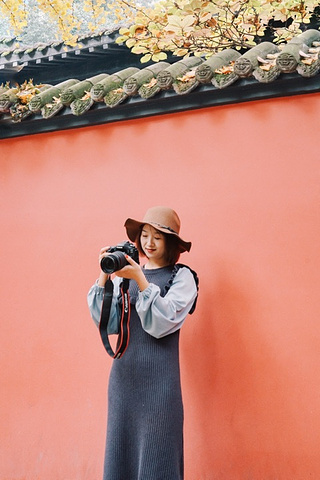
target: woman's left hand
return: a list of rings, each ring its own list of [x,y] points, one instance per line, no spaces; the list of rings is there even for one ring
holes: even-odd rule
[[[148,287],[149,284],[139,264],[132,259],[129,255],[126,255],[126,259],[128,263],[128,265],[127,265],[120,270],[116,271],[115,274],[116,276],[128,279],[132,279],[136,281],[140,290],[141,291]]]

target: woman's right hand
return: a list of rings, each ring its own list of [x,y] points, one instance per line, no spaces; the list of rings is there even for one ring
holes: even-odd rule
[[[100,273],[98,283],[99,286],[104,286],[106,282],[109,277],[109,275],[102,271],[100,266],[101,260],[109,254],[107,251],[108,251],[110,247],[108,246],[101,248],[99,255],[99,263]]]

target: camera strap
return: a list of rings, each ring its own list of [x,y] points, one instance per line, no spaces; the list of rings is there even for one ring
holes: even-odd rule
[[[129,328],[130,316],[130,299],[128,290],[129,284],[129,280],[124,278],[120,286],[120,294],[122,299],[118,338],[116,350],[114,353],[109,341],[108,330],[108,325],[109,321],[114,288],[113,283],[109,278],[106,282],[104,289],[104,293],[99,326],[100,335],[104,346],[108,354],[115,359],[119,359],[124,354],[129,342],[130,332]]]
[[[195,310],[197,302],[198,295],[199,289],[199,279],[197,273],[193,270],[187,265],[180,263],[178,263],[174,265],[171,276],[167,283],[164,287],[164,294],[165,296],[168,292],[173,283],[175,277],[178,272],[181,268],[187,268],[192,274],[193,275],[197,290],[197,295],[191,308],[188,314],[192,314]]]

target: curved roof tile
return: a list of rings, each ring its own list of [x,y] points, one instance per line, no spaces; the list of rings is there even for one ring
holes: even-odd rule
[[[77,65],[83,65],[83,60],[93,56],[95,47],[99,50],[99,64],[93,64],[94,75],[83,77],[83,71],[81,76],[69,78],[68,74],[60,81],[49,83],[24,82],[20,87],[9,82],[0,88],[0,138],[109,122],[125,119],[172,112],[213,105],[280,96],[320,91],[320,83],[318,75],[320,69],[320,34],[318,30],[310,29],[294,38],[281,49],[270,42],[263,42],[242,55],[237,50],[227,49],[214,55],[205,61],[198,57],[191,57],[169,62],[149,63],[144,67],[140,64],[128,62],[126,56],[121,68],[117,68],[122,62],[115,62],[114,51],[108,57],[105,67],[102,61],[106,56],[101,54],[105,45],[112,45],[116,52],[119,47],[110,36],[88,41],[85,49],[77,53],[77,49],[70,49],[68,53],[73,54],[73,67],[68,71],[75,74]],[[67,52],[62,52],[61,45],[51,46],[39,50],[39,46],[33,51],[26,50],[22,53],[20,61],[28,64],[31,60],[40,63],[45,58],[50,61],[50,53],[54,47],[56,61],[62,65],[69,60]],[[0,70],[17,69],[18,65],[12,60],[21,52],[11,52],[10,62],[0,64]],[[117,58],[122,57],[117,51]],[[86,120],[80,120],[86,116]]]

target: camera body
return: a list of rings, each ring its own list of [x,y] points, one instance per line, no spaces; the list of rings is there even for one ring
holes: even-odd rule
[[[128,241],[125,241],[109,248],[107,251],[109,254],[101,260],[100,265],[104,273],[110,274],[122,269],[124,266],[129,265],[124,255],[129,255],[135,262],[139,264],[139,253],[135,245]]]

